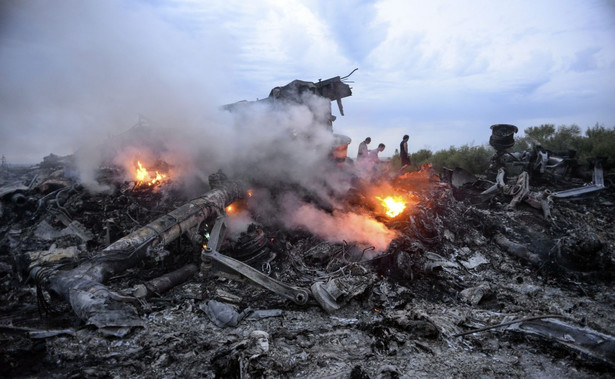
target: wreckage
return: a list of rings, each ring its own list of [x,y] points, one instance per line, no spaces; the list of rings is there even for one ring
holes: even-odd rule
[[[153,169],[146,179],[120,182],[101,167],[101,177],[118,188],[112,193],[89,194],[71,175],[71,157],[48,156],[39,167],[2,168],[0,247],[2,287],[2,373],[8,375],[92,376],[101,375],[240,377],[312,377],[351,378],[458,374],[466,376],[606,376],[615,366],[613,275],[615,231],[612,226],[615,195],[600,171],[592,184],[603,190],[574,193],[591,198],[552,197],[566,188],[532,188],[530,172],[505,178],[511,127],[506,127],[492,138],[500,163],[495,181],[476,179],[457,169],[438,176],[430,166],[398,176],[371,178],[351,177],[353,186],[338,199],[342,209],[332,209],[312,192],[300,192],[311,204],[295,210],[303,216],[321,214],[340,217],[333,234],[346,236],[337,239],[325,230],[317,233],[299,223],[291,229],[261,210],[264,191],[278,200],[297,187],[249,182],[214,172],[202,194],[188,199],[174,187],[172,178],[158,181]],[[273,90],[267,102],[299,101],[304,90],[333,101],[350,95],[350,90],[334,90],[343,77],[313,83],[297,81]],[[361,218],[392,233],[382,244],[347,237],[344,230]],[[253,222],[237,236],[228,230],[242,211],[250,214]],[[334,146],[332,157],[347,162],[343,145]],[[386,206],[402,204],[393,212]]]
[[[245,183],[225,181],[225,175],[217,174],[210,177],[209,183],[212,190],[109,245],[93,258],[71,270],[58,270],[35,266],[30,269],[30,277],[39,284],[48,288],[68,301],[79,318],[117,336],[123,336],[129,331],[128,327],[141,325],[134,308],[129,304],[135,299],[109,291],[102,283],[111,277],[140,263],[151,250],[160,250],[189,230],[193,236],[204,234],[200,225],[216,220],[209,237],[208,247],[203,249],[203,260],[211,260],[248,278],[254,282],[284,297],[303,305],[309,300],[309,290],[296,288],[277,281],[246,264],[218,252],[226,231],[223,216],[226,207],[246,196],[247,187]],[[283,87],[275,87],[264,101],[284,107],[287,103],[303,103],[305,94],[318,96],[337,102],[341,115],[343,111],[341,99],[352,95],[350,88],[339,76],[315,83],[296,80]],[[160,183],[163,176],[156,170],[156,177],[152,179],[139,160],[135,186],[145,183],[148,187]],[[337,141],[343,140],[344,144],[334,146],[332,156],[337,160],[345,161],[349,137],[338,136]],[[315,113],[316,119],[324,119],[330,128],[334,119],[330,107],[322,114]],[[244,102],[223,107],[229,111],[240,104],[245,107]],[[147,287],[143,284],[141,291],[148,293]],[[185,274],[195,274],[190,268]]]
[[[562,152],[554,152],[544,149],[541,144],[536,144],[532,151],[509,153],[508,149],[514,146],[514,135],[518,130],[517,126],[506,124],[496,124],[491,126],[492,133],[489,143],[496,151],[491,160],[489,170],[492,176],[497,171],[496,183],[500,188],[504,187],[502,170],[506,169],[514,172],[521,168],[522,172],[519,176],[526,175],[528,180],[532,178],[538,178],[548,174],[553,178],[569,176],[578,165],[575,158],[576,150],[570,150]],[[601,190],[605,188],[603,169],[606,157],[596,157],[588,160],[593,171],[592,182],[580,188],[576,188],[555,192],[551,196],[559,198],[582,195]]]
[[[342,116],[344,115],[342,99],[353,95],[351,88],[347,83],[350,76],[359,69],[355,69],[347,75],[343,77],[338,76],[316,82],[309,82],[301,80],[295,80],[286,85],[273,88],[268,97],[255,101],[248,101],[244,100],[223,106],[222,109],[232,112],[250,112],[250,107],[266,107],[273,112],[286,109],[290,106],[299,104],[308,105],[316,123],[327,128],[331,132],[333,132],[333,123],[336,119],[331,110],[331,102],[335,101]],[[345,163],[347,156],[347,148],[351,141],[348,136],[333,134],[335,138],[330,153],[332,158],[339,163]],[[309,102],[310,96],[324,100],[325,107],[320,108]],[[310,133],[304,132],[297,136],[293,129],[288,132],[294,137],[305,138],[311,138]]]

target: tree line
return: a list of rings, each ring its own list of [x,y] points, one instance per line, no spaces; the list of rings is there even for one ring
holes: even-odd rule
[[[581,128],[577,125],[562,125],[557,127],[553,124],[543,124],[526,128],[522,137],[515,136],[515,144],[509,151],[530,151],[538,144],[556,154],[560,152],[576,151],[577,161],[581,164],[586,163],[587,159],[600,156],[607,158],[607,167],[615,165],[615,127],[608,128],[598,124],[589,128],[583,133]],[[428,149],[422,149],[410,154],[413,168],[417,169],[426,163],[432,164],[436,170],[440,171],[443,167],[450,168],[460,167],[474,174],[482,174],[488,169],[489,161],[496,151],[488,144],[475,146],[466,144],[460,147],[451,146],[447,149],[434,152]],[[391,164],[394,169],[401,167],[401,161],[397,149],[391,160]]]

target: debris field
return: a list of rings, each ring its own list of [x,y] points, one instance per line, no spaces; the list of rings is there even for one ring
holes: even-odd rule
[[[189,197],[172,178],[163,180],[152,173],[147,183],[120,181],[117,167],[100,168],[100,181],[115,184],[114,192],[93,194],[70,176],[70,157],[48,156],[36,167],[2,168],[0,190],[0,375],[14,377],[213,377],[221,378],[298,377],[324,378],[479,377],[610,377],[615,369],[615,292],[612,285],[615,265],[615,192],[608,172],[604,191],[552,201],[549,215],[523,202],[510,206],[513,195],[497,191],[480,195],[494,183],[483,181],[453,185],[426,165],[419,171],[357,183],[343,198],[346,210],[372,216],[396,234],[386,249],[347,241],[331,242],[300,227],[288,228],[266,214],[258,214],[258,185],[237,184],[219,172],[202,185],[201,195]],[[398,216],[388,217],[373,203],[371,188],[384,185],[412,199]],[[584,180],[567,178],[532,184],[532,191],[556,191],[582,186]],[[239,234],[225,233],[240,212],[249,212],[252,223]]]

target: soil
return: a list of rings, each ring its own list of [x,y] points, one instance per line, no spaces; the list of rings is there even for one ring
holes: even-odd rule
[[[471,330],[530,317],[553,315],[569,325],[610,335],[615,329],[615,292],[612,285],[615,262],[615,191],[612,186],[581,198],[554,201],[551,220],[545,219],[541,211],[522,203],[515,210],[506,207],[511,198],[498,194],[482,199],[477,188],[456,189],[438,182],[423,190],[421,203],[386,223],[400,234],[383,254],[356,261],[356,246],[323,241],[303,230],[283,230],[260,219],[268,240],[266,261],[256,260],[255,266],[278,280],[308,289],[312,282],[334,278],[349,287],[338,311],[326,313],[313,298],[303,307],[218,269],[203,267],[197,275],[166,293],[141,302],[137,309],[143,324],[122,338],[110,336],[78,319],[66,302],[28,278],[29,252],[76,247],[77,256],[57,263],[72,267],[89,258],[107,244],[182,204],[186,196],[170,187],[163,191],[133,191],[127,183],[113,194],[92,195],[58,173],[55,178],[64,182],[31,183],[38,177],[49,178],[55,170],[40,168],[4,173],[3,187],[16,178],[29,187],[2,197],[0,241],[0,375],[8,377],[159,377],[274,378],[297,377],[322,378],[490,377],[611,377],[615,369],[613,351],[601,357],[551,339],[525,332],[513,324],[461,336]],[[169,245],[165,251],[104,284],[114,291],[129,296],[135,285],[192,262],[200,264],[200,250],[186,237]],[[239,310],[279,310],[262,319],[245,318],[235,326],[220,328],[203,312],[209,299],[224,302]],[[43,237],[43,220],[56,232],[64,228],[57,213],[62,211],[92,234],[90,240],[73,232]],[[496,242],[498,235],[526,248],[537,260],[524,260]],[[583,182],[571,181],[538,185],[531,190],[574,187]],[[24,194],[24,203],[14,202],[14,193]]]

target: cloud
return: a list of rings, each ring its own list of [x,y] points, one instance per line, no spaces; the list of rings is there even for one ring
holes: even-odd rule
[[[297,1],[264,1],[247,3],[243,1],[210,1],[206,2],[190,1],[179,2],[177,10],[193,24],[205,26],[215,22],[229,34],[231,43],[237,54],[237,60],[231,63],[242,82],[241,91],[236,99],[245,99],[252,100],[265,97],[272,87],[285,84],[294,79],[315,81],[320,78],[324,79],[348,71],[352,64],[340,53],[340,49],[331,35],[328,24],[304,3]]]
[[[376,2],[361,0],[345,0],[333,2],[304,2],[305,5],[314,11],[318,19],[323,20],[326,29],[334,40],[339,53],[355,64],[359,62],[365,62],[365,58],[386,38],[386,25],[376,20]],[[367,66],[362,69],[369,69]]]
[[[570,67],[571,70],[577,72],[581,72],[594,70],[598,68],[598,64],[596,55],[600,52],[601,49],[597,47],[588,47],[588,48],[578,52],[575,55],[575,60],[571,62]]]
[[[392,156],[404,134],[410,134],[410,151],[487,143],[492,123],[512,123],[522,128],[543,123],[593,125],[597,122],[615,126],[615,112],[611,104],[615,85],[615,7],[611,2],[562,0],[498,2],[486,1],[420,1],[386,0],[371,2],[348,0],[338,2],[272,1],[249,2],[234,0],[147,2],[62,0],[54,2],[35,0],[24,2],[0,2],[0,139],[0,152],[12,163],[35,163],[48,153],[69,154],[79,150],[83,179],[93,181],[93,167],[108,158],[129,168],[136,156],[161,159],[201,179],[220,168],[232,174],[266,182],[281,190],[292,182],[301,184],[305,197],[320,197],[329,209],[336,209],[331,194],[348,185],[337,178],[324,176],[323,159],[334,137],[324,131],[309,109],[323,109],[331,105],[316,98],[274,113],[261,103],[234,113],[220,112],[219,106],[244,99],[265,98],[273,87],[287,84],[294,79],[314,81],[344,74],[359,66],[353,77],[353,96],[344,99],[345,115],[334,122],[334,131],[352,137],[348,155],[355,157],[358,143],[371,135],[373,148],[382,142],[388,146],[381,156]],[[152,120],[153,135],[119,150],[99,148],[137,122],[140,114]],[[260,194],[260,207],[276,218],[280,211],[273,193]],[[335,224],[342,217],[332,211],[317,218]]]
[[[344,99],[346,115],[337,119],[334,130],[352,137],[356,144],[368,134],[391,147],[406,131],[417,137],[416,143],[436,149],[486,139],[484,128],[496,122],[527,122],[551,118],[567,124],[592,125],[596,122],[615,124],[615,113],[605,99],[612,98],[615,79],[615,5],[600,1],[520,1],[503,4],[486,1],[412,1],[388,0],[369,2],[351,0],[318,4],[298,1],[275,2],[201,1],[186,0],[160,3],[91,2],[61,1],[52,5],[43,1],[3,3],[0,42],[0,139],[0,152],[15,162],[19,156],[35,162],[48,152],[69,153],[83,135],[106,136],[133,124],[139,112],[163,124],[198,130],[197,125],[215,125],[215,107],[242,99],[253,100],[266,97],[271,88],[298,79],[313,81],[347,73],[357,66],[361,69],[353,75],[353,97]]]
[[[356,79],[355,97],[347,100],[348,115],[352,118],[357,107],[361,134],[354,140],[359,141],[366,135],[378,136],[378,141],[389,145],[398,143],[404,131],[417,138],[410,141],[420,144],[410,150],[426,146],[438,149],[471,142],[482,143],[488,140],[488,126],[494,123],[523,123],[538,119],[550,119],[590,126],[600,119],[615,124],[615,114],[603,101],[612,96],[615,71],[615,7],[598,1],[581,4],[565,1],[496,3],[480,1],[450,2],[441,1],[413,2],[391,0],[378,2],[376,18],[378,23],[387,25],[386,38],[366,57],[372,72],[359,71]],[[589,69],[581,75],[572,69]]]

